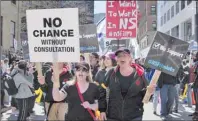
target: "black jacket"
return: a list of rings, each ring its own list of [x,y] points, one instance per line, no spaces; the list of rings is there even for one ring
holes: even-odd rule
[[[45,74],[45,82],[47,82],[43,85],[41,85],[41,87],[42,91],[46,93],[45,100],[47,102],[57,102],[55,101],[54,101],[52,93],[53,87],[53,83],[51,79],[52,78],[52,74],[53,70],[51,69],[49,69]],[[60,89],[65,85],[66,81],[70,80],[72,77],[71,73],[68,71],[66,73],[62,72],[59,77],[60,84],[60,88],[58,89]],[[66,100],[66,99],[62,101],[60,102],[65,102]]]
[[[177,80],[176,77],[173,76],[165,73],[163,72],[162,72],[158,80],[158,87],[161,88],[163,88],[161,87],[165,84],[170,85],[176,85],[177,84]]]
[[[109,98],[108,107],[107,105],[106,94],[106,89],[100,90],[99,109],[102,112],[107,112],[107,118],[112,119],[118,121],[130,121],[134,119],[135,118],[140,117],[142,116],[144,111],[143,109],[143,105],[142,101],[146,91],[145,89],[147,85],[147,82],[144,77],[143,73],[143,68],[142,68],[138,66],[133,66],[137,69],[136,70],[134,77],[134,80],[131,80],[131,84],[125,97],[123,99],[122,93],[121,95],[120,81],[116,74],[117,70],[118,72],[119,67],[116,67],[116,69],[112,69],[107,72],[106,77],[105,86],[109,88],[110,92],[109,93]]]
[[[104,82],[105,80],[105,75],[107,71],[105,70],[107,69],[102,69],[100,70],[96,73],[94,81],[98,82],[100,84]]]
[[[95,67],[91,66],[92,78],[94,81],[95,77],[95,76],[98,71],[100,66],[98,65],[94,66]]]
[[[195,77],[194,86],[193,84],[194,88],[198,88],[198,61],[196,61],[195,64],[194,71]]]

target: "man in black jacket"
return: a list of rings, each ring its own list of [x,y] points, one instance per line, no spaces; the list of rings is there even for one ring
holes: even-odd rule
[[[109,70],[106,75],[104,84],[109,90],[109,97],[108,102],[107,104],[106,95],[106,90],[104,89],[99,90],[101,91],[99,102],[99,109],[101,113],[101,119],[104,120],[108,118],[108,120],[119,121],[127,121],[138,120],[142,120],[144,110],[142,101],[146,91],[147,83],[147,82],[144,77],[144,69],[138,65],[136,64],[131,65],[132,57],[131,59],[130,51],[127,49],[120,49],[122,50],[118,50],[115,54],[117,58],[118,67]],[[152,89],[153,89],[154,92],[154,86]]]

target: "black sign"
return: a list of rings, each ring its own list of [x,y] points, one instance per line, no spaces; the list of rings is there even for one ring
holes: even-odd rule
[[[27,33],[21,33],[20,35],[21,39],[21,43],[23,52],[23,58],[27,60],[29,60],[29,47],[28,42]]]
[[[173,76],[176,76],[177,73],[181,64],[182,60],[184,57],[188,49],[189,45],[189,43],[173,37],[168,35],[161,32],[156,32],[156,34],[154,37],[154,38],[153,42],[151,46],[145,62],[145,66],[147,66],[151,68],[156,69]]]
[[[115,51],[119,48],[127,48],[127,45],[129,45],[129,40],[128,39],[124,39],[122,40],[112,40],[111,43],[112,51]],[[119,41],[119,42],[118,43],[118,41]],[[118,48],[118,46],[119,46],[119,47]]]
[[[85,53],[98,52],[99,50],[99,46],[97,36],[96,25],[94,24],[86,24],[88,25],[84,25],[80,26],[79,30],[80,36],[80,51],[81,53]]]

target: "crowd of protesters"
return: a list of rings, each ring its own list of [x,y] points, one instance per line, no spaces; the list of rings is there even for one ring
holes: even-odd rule
[[[25,120],[31,116],[35,102],[35,100],[38,96],[35,92],[35,90],[41,89],[44,94],[42,96],[41,101],[44,107],[46,116],[47,116],[46,120],[104,120],[121,121],[142,120],[144,112],[144,105],[142,101],[145,95],[149,83],[152,79],[155,70],[144,66],[144,59],[137,59],[135,60],[128,49],[120,49],[115,52],[109,52],[104,55],[99,55],[96,53],[91,53],[89,56],[89,61],[85,60],[84,54],[80,56],[80,63],[58,63],[59,82],[53,75],[54,66],[51,62],[42,63],[42,76],[38,75],[35,64],[24,60],[10,54],[8,57],[1,61],[1,78],[7,74],[12,77],[18,90],[17,94],[11,96],[12,98],[11,103],[12,109],[19,110],[18,121]],[[156,85],[150,85],[150,91],[154,93],[152,97],[153,105],[153,113],[157,115],[157,108],[158,102],[161,106],[161,110],[160,113],[162,120],[168,120],[171,113],[173,112],[178,113],[179,101],[180,97],[184,101],[181,103],[187,103],[189,107],[193,106],[192,92],[193,89],[195,100],[195,112],[189,116],[196,120],[198,119],[198,52],[193,58],[194,62],[190,65],[189,59],[185,58],[178,73],[175,77],[162,72]],[[1,107],[4,108],[4,97],[6,89],[6,80],[1,80],[2,85],[1,90]]]

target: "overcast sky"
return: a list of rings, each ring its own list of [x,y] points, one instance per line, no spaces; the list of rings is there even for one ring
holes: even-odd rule
[[[106,1],[94,1],[94,7],[95,11],[94,9],[94,14],[99,13],[105,13],[106,11]]]

